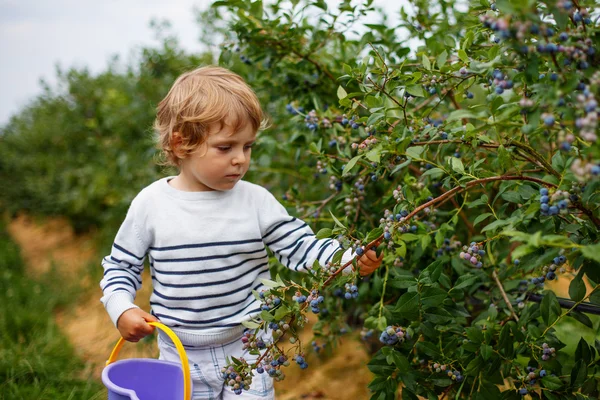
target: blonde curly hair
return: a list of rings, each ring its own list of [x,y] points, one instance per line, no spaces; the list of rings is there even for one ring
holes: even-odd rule
[[[265,128],[267,123],[258,99],[255,93],[240,76],[225,68],[214,66],[205,66],[184,73],[178,77],[166,96],[158,105],[154,128],[157,134],[157,145],[161,152],[162,164],[178,167],[182,159],[186,157],[204,143],[209,132],[209,128],[214,124],[227,125],[233,128],[234,133],[249,123],[256,132]],[[175,150],[173,144],[175,135],[181,138]]]

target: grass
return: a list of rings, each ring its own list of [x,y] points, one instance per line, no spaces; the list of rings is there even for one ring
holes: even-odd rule
[[[76,292],[76,288],[69,286],[53,271],[33,279],[25,274],[23,261],[16,244],[10,240],[4,225],[0,223],[0,399],[5,400],[30,399],[42,400],[69,399],[102,399],[105,395],[101,383],[91,378],[84,362],[76,357],[75,351],[54,321],[54,311],[69,304]]]

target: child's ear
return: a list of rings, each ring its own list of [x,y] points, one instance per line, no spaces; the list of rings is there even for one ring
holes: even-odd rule
[[[182,149],[182,145],[183,141],[181,134],[178,132],[173,132],[171,139],[171,143],[170,143],[172,151],[177,158],[181,159],[185,158],[186,152]]]

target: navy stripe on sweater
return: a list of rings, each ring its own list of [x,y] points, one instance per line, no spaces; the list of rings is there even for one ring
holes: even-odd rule
[[[250,293],[246,298],[236,302],[232,303],[222,304],[214,306],[203,308],[181,307],[173,307],[167,306],[162,303],[150,301],[151,306],[159,306],[171,310],[175,310],[195,312],[199,313],[224,308],[235,306],[246,302],[249,298],[253,298],[255,294]],[[258,290],[261,286],[265,286],[261,283],[257,285],[251,290]]]
[[[150,247],[149,249],[156,251],[167,251],[172,250],[187,249],[208,247],[227,246],[245,244],[261,242],[264,241],[260,238],[258,239],[254,239],[234,241],[222,242],[214,242],[195,244],[189,244],[172,246],[160,247]]]
[[[308,226],[305,222],[304,224],[297,228],[291,231],[286,232],[286,233],[277,239],[268,243],[267,242],[267,246],[270,246],[288,237],[293,233]]]
[[[141,261],[142,259],[143,261],[144,256],[142,256],[140,257],[120,246],[115,243],[113,243],[113,247],[114,247],[120,251],[137,259]]]
[[[200,274],[220,272],[226,270],[239,267],[247,262],[261,260],[269,257],[266,255],[257,258],[250,258],[242,261],[236,264],[226,266],[208,270],[181,271],[177,271],[163,270],[158,269],[152,264],[150,265],[154,267],[154,272],[166,275],[195,275]]]
[[[164,287],[181,288],[204,287],[209,286],[213,286],[233,282],[240,279],[245,277],[249,273],[253,272],[258,269],[268,266],[268,262],[266,263],[262,263],[247,271],[245,273],[229,279],[218,281],[205,282],[192,284],[175,284],[165,283],[161,282],[158,278],[154,277],[155,281]]]
[[[166,300],[175,300],[179,301],[194,300],[199,300],[213,298],[218,298],[238,293],[247,289],[251,286],[253,282],[250,282],[249,284],[239,287],[236,289],[229,292],[224,292],[207,295],[199,296],[176,297],[172,296],[168,296],[161,293],[154,289],[153,293],[157,296]]]
[[[246,305],[246,306],[234,313],[210,319],[201,319],[189,320],[178,318],[155,312],[155,314],[159,319],[163,318],[167,318],[178,322],[192,324],[197,325],[204,324],[208,324],[216,322],[225,320],[238,315],[242,313],[250,306],[255,303],[250,303]],[[258,309],[254,309],[248,312],[260,311],[260,306]]]
[[[209,256],[203,257],[194,257],[182,258],[162,259],[154,258],[155,262],[161,262],[165,263],[170,262],[183,262],[198,261],[202,261],[218,259],[227,258],[238,255],[248,254],[252,254],[264,251],[264,246],[262,248],[255,250],[244,252],[231,253],[222,255]]]
[[[280,223],[271,229],[271,231],[270,231],[263,236],[263,240],[265,239],[282,226],[295,221],[297,219],[294,217],[292,217],[292,219],[288,221],[284,221]]]

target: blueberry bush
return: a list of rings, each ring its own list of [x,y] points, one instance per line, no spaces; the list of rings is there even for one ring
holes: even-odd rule
[[[243,391],[257,373],[266,373],[281,381],[288,365],[308,366],[297,334],[310,313],[318,315],[312,351],[328,350],[347,330],[358,330],[373,352],[369,368],[375,374],[370,386],[374,399],[415,398],[496,399],[590,399],[599,397],[600,341],[578,337],[570,351],[558,328],[567,322],[576,324],[570,337],[585,329],[598,332],[600,257],[599,231],[600,147],[598,141],[598,13],[592,1],[414,1],[399,10],[399,21],[394,23],[369,0],[358,5],[342,0],[335,10],[322,1],[272,2],[226,0],[214,2],[212,23],[222,36],[220,62],[244,75],[260,95],[272,119],[272,128],[260,138],[261,153],[252,172],[257,180],[269,183],[285,204],[319,227],[318,238],[335,238],[359,255],[371,247],[384,254],[384,265],[373,275],[362,279],[358,273],[342,274],[341,253],[325,266],[314,261],[310,274],[297,275],[281,270],[267,283],[269,290],[254,294],[264,304],[260,318],[250,323],[243,342],[258,358],[251,361],[235,359],[221,372],[236,394]],[[561,277],[569,280],[569,299],[559,298],[544,285]],[[263,329],[273,329],[273,342],[265,342],[258,333]]]

